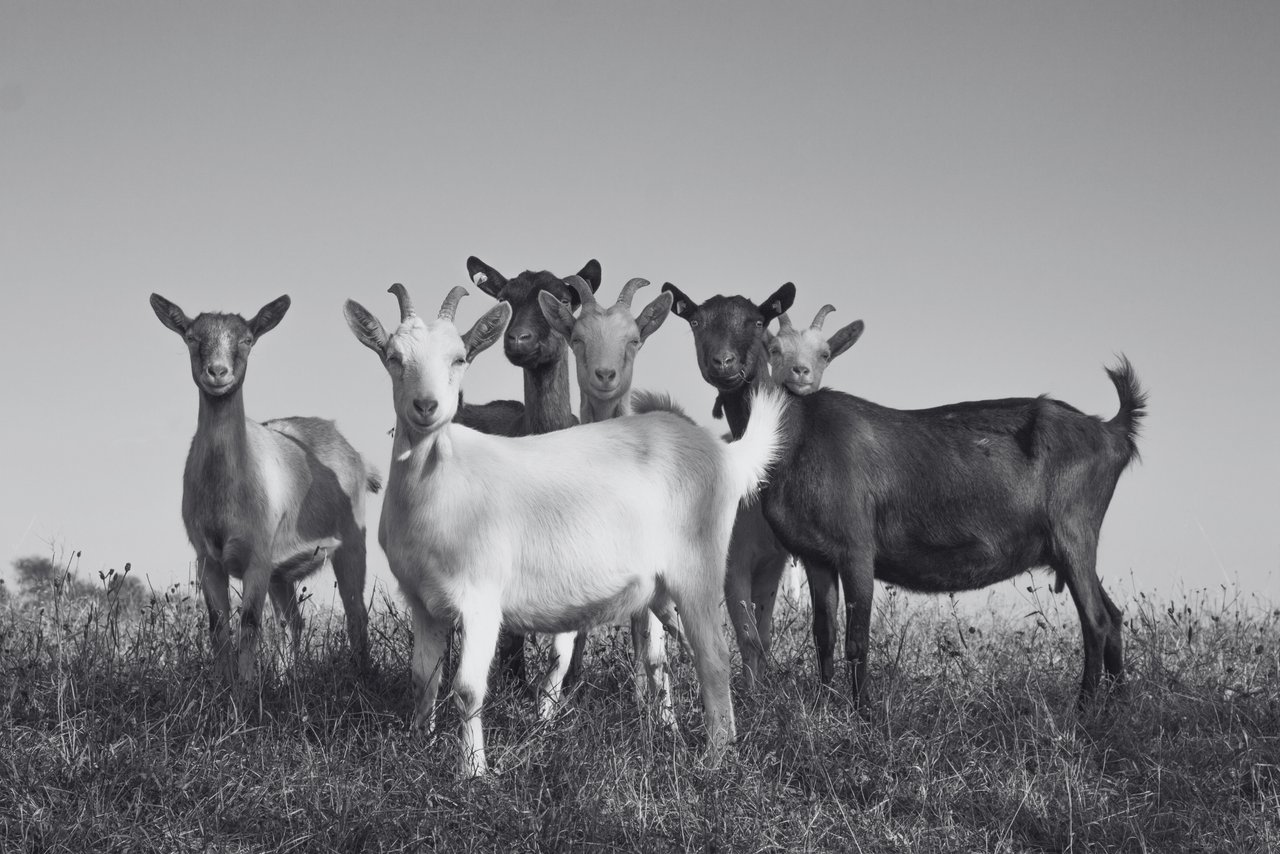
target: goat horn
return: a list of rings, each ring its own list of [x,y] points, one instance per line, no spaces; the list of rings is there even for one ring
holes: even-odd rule
[[[403,322],[411,317],[415,316],[415,311],[411,300],[404,286],[400,283],[394,283],[388,290],[388,292],[394,294],[398,301],[401,315],[401,322]]]
[[[593,293],[588,284],[579,276],[573,275],[564,279],[565,283],[571,287],[577,292],[582,306],[594,305],[596,301]]]
[[[826,303],[818,312],[811,325],[811,329],[818,331],[822,330],[826,315],[835,310],[834,306]]]
[[[453,321],[458,304],[462,297],[468,295],[466,288],[462,286],[455,286],[449,292],[441,306],[438,316],[439,319]]]
[[[791,331],[794,327],[787,313],[784,312],[778,316],[780,331]]]
[[[651,284],[648,280],[641,278],[631,278],[624,286],[616,303],[630,309],[632,300],[636,291],[640,288]]]

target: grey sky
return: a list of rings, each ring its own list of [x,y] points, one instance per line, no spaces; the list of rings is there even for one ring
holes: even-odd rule
[[[1122,479],[1105,528],[1099,570],[1122,591],[1235,581],[1273,597],[1280,564],[1280,403],[1274,389],[1280,348],[1280,3],[624,4],[0,3],[0,340],[10,380],[0,438],[0,560],[47,550],[46,539],[83,552],[86,570],[132,563],[159,583],[186,577],[191,554],[179,517],[181,471],[198,404],[182,344],[153,317],[146,298],[154,289],[187,309],[252,312],[281,293],[292,294],[294,309],[253,352],[245,395],[251,417],[309,414],[335,418],[353,443],[385,472],[393,420],[386,376],[341,321],[345,297],[394,318],[393,280],[429,304],[465,279],[464,258],[473,253],[510,275],[528,267],[574,272],[591,256],[603,262],[606,296],[634,275],[652,280],[639,305],[669,279],[699,300],[718,292],[764,296],[788,279],[798,284],[797,316],[836,304],[829,326],[864,317],[867,334],[827,372],[827,384],[899,408],[1045,392],[1109,418],[1117,399],[1101,368],[1123,350],[1152,394],[1141,464]],[[708,424],[713,393],[697,376],[688,326],[673,317],[641,353],[636,386],[666,389]],[[495,350],[479,358],[464,383],[470,400],[520,396],[520,375]],[[458,318],[468,324],[490,304],[474,287]],[[370,563],[383,575],[386,562],[375,545]]]

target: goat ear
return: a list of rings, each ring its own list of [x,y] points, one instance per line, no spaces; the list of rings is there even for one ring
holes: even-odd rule
[[[830,348],[830,359],[833,360],[852,346],[861,336],[865,328],[863,320],[857,320],[836,331],[827,342]]]
[[[698,306],[673,284],[668,282],[662,286],[662,291],[671,294],[673,298],[672,311],[677,315],[688,321]]]
[[[600,286],[602,278],[602,269],[600,264],[596,259],[592,259],[576,274],[586,281],[593,293],[597,292]]]
[[[507,282],[506,278],[495,269],[476,257],[472,256],[467,259],[467,268],[469,277],[483,292],[496,299],[500,299],[500,295]],[[484,277],[477,281],[478,276]]]
[[[562,302],[549,292],[544,290],[538,293],[539,306],[544,317],[555,332],[566,338],[570,338],[575,322],[571,307]]]
[[[787,282],[765,300],[761,305],[761,309],[766,325],[775,318],[787,311],[794,302],[796,291],[795,286],[792,282]]]
[[[357,339],[380,356],[384,358],[388,336],[379,320],[360,304],[352,300],[347,300],[344,306],[344,315],[349,327]]]
[[[264,335],[278,325],[291,305],[291,301],[289,295],[284,295],[262,307],[249,323],[250,328],[253,333],[255,340]]]
[[[478,354],[489,347],[499,339],[505,329],[513,311],[511,305],[505,302],[501,302],[483,315],[463,337],[468,362],[473,361]]]
[[[649,303],[636,319],[641,339],[643,342],[660,327],[668,316],[674,300],[674,294],[665,291],[650,303]]]
[[[151,307],[162,324],[177,334],[185,336],[192,322],[178,306],[156,293],[152,293],[150,297]]]

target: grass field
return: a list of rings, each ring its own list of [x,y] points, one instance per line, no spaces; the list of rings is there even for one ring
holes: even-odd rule
[[[632,699],[628,641],[620,631],[598,632],[588,657],[588,676],[563,716],[547,726],[536,722],[531,701],[513,692],[493,697],[485,713],[494,776],[477,782],[457,779],[457,715],[446,706],[441,734],[425,740],[410,732],[409,627],[392,596],[377,599],[372,625],[377,667],[362,681],[348,669],[339,618],[312,608],[306,651],[290,669],[269,653],[260,686],[234,697],[210,676],[205,612],[196,588],[184,584],[162,592],[138,614],[123,615],[111,602],[24,597],[0,606],[0,849],[7,851],[671,851],[1280,851],[1280,608],[1217,588],[1159,601],[1141,595],[1125,603],[1128,690],[1086,715],[1074,711],[1081,645],[1073,606],[1041,590],[1019,602],[960,608],[952,601],[879,590],[873,636],[870,720],[850,707],[842,680],[833,691],[815,685],[807,607],[781,604],[774,667],[755,697],[735,692],[739,741],[719,769],[701,763],[700,711],[690,662],[676,663],[677,711],[683,733],[673,736]]]

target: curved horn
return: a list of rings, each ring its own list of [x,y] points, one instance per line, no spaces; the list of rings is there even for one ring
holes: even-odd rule
[[[449,292],[441,306],[438,316],[439,319],[453,321],[455,312],[461,298],[468,295],[468,291],[462,286],[455,286]]]
[[[826,315],[835,310],[834,305],[826,304],[819,310],[812,323],[810,328],[821,332]]]
[[[778,316],[780,332],[793,330],[793,325],[787,313],[784,312]]]
[[[564,282],[575,290],[578,295],[582,306],[594,305],[596,303],[594,295],[590,287],[582,277],[575,275],[564,278]]]
[[[624,286],[616,303],[630,309],[632,300],[636,291],[640,288],[651,284],[648,280],[641,278],[631,278]]]
[[[415,311],[411,300],[404,286],[400,283],[394,283],[388,290],[388,292],[394,294],[399,304],[401,316],[401,322],[403,322],[411,317],[415,316]]]

